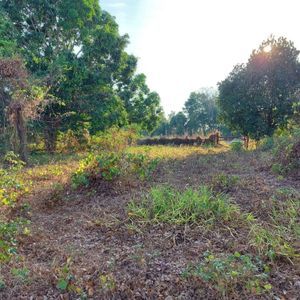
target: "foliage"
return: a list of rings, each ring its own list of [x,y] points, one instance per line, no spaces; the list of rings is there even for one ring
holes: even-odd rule
[[[159,161],[158,159],[151,159],[145,155],[141,154],[133,154],[109,152],[103,152],[96,155],[92,153],[88,155],[86,159],[82,160],[78,169],[72,176],[72,183],[75,188],[82,186],[86,186],[95,181],[99,180],[112,181],[119,177],[128,178],[131,176],[136,176],[142,180],[148,179],[149,177],[155,170]]]
[[[44,134],[45,144],[49,153],[55,150],[57,134],[59,130],[64,132],[70,129],[76,132],[87,128],[92,134],[107,129],[114,125],[119,126],[137,123],[143,128],[151,131],[156,125],[161,115],[160,99],[157,93],[150,91],[146,83],[146,78],[144,74],[135,74],[137,62],[137,58],[126,53],[125,49],[128,44],[129,40],[127,35],[120,35],[118,25],[112,16],[101,9],[97,0],[58,1],[48,0],[35,1],[3,0],[1,4],[1,10],[7,18],[7,22],[2,19],[3,27],[0,23],[0,47],[2,38],[5,42],[6,48],[11,48],[7,42],[10,37],[8,28],[12,28],[11,33],[16,32],[14,40],[19,55],[24,58],[28,70],[39,82],[47,92],[45,105],[41,110],[40,118],[31,124],[36,131]]]
[[[245,254],[243,255],[238,252],[228,255],[220,255],[216,256],[208,251],[204,255],[204,259],[197,265],[186,269],[183,274],[184,277],[196,277],[200,278],[205,282],[211,283],[224,298],[234,294],[239,287],[243,287],[247,289],[248,293],[259,294],[263,294],[268,292],[273,288],[268,281],[269,273],[269,267],[262,262],[258,257],[253,257],[250,255]]]
[[[17,252],[17,242],[16,238],[18,234],[22,233],[24,230],[25,234],[28,230],[26,226],[29,222],[21,219],[18,219],[18,220],[6,222],[7,221],[0,220],[0,262],[5,262],[10,260],[12,256],[16,254]]]
[[[298,58],[299,52],[294,46],[292,42],[282,37],[277,39],[271,37],[263,42],[258,49],[253,51],[247,63],[248,64],[237,65],[225,80],[219,83],[219,98],[218,103],[220,107],[222,120],[233,130],[238,130],[245,136],[258,140],[265,136],[271,136],[278,127],[286,126],[288,121],[293,116],[293,105],[294,101],[293,96],[299,86],[300,78],[300,66]],[[266,51],[267,47],[272,50]]]
[[[230,144],[230,149],[235,152],[241,152],[243,149],[243,142],[241,141],[232,141]]]
[[[293,174],[299,177],[300,163],[300,136],[297,130],[291,134],[286,134],[276,138],[274,152],[273,150],[274,160],[273,158],[274,163],[272,167],[272,170],[280,174]]]
[[[220,222],[230,222],[237,218],[239,211],[238,207],[230,202],[230,200],[223,194],[215,195],[206,187],[202,187],[198,190],[188,189],[182,192],[177,191],[168,186],[159,186],[151,189],[148,196],[140,202],[135,201],[131,201],[128,206],[128,213],[131,218],[135,219],[139,219],[147,221],[160,222],[164,222],[174,224],[185,224],[189,223],[208,224],[214,224]]]
[[[286,240],[286,236],[279,230],[274,229],[270,230],[265,228],[260,224],[253,224],[250,231],[250,243],[255,249],[259,255],[262,255],[272,260],[279,257],[294,258],[300,255],[297,255],[296,251],[290,243]]]
[[[14,206],[17,201],[20,197],[21,196],[28,192],[28,186],[17,176],[16,172],[10,172],[6,170],[2,169],[0,169],[0,207],[1,205],[10,206]]]
[[[218,111],[216,103],[216,92],[212,90],[207,89],[207,90],[204,89],[199,92],[192,92],[189,98],[184,105],[184,111],[187,115],[187,122],[186,126],[190,134],[198,133],[200,129],[204,135],[209,131],[217,129],[218,127],[217,117]]]

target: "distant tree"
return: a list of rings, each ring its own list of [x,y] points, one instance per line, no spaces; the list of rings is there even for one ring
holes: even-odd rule
[[[210,130],[216,129],[218,125],[217,118],[218,111],[216,103],[216,92],[210,89],[203,89],[198,92],[191,92],[189,99],[185,102],[184,107],[184,111],[187,116],[187,128],[190,134],[192,134],[201,131],[204,135]]]
[[[218,101],[221,112],[221,118],[231,129],[239,131],[246,136],[258,140],[265,136],[271,136],[278,127],[286,126],[289,119],[293,113],[293,104],[294,100],[293,96],[299,87],[300,81],[300,75],[299,52],[294,46],[292,42],[282,37],[277,39],[271,37],[263,42],[258,49],[253,51],[246,65],[237,65],[225,80],[219,83],[219,99]]]
[[[169,122],[170,126],[170,129],[173,134],[180,135],[184,135],[186,131],[186,125],[187,119],[186,115],[182,112],[177,112],[179,113],[172,115]]]

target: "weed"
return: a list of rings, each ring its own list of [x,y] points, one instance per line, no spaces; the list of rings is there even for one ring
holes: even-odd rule
[[[130,217],[148,221],[172,223],[177,224],[198,223],[213,224],[220,221],[226,222],[235,220],[239,214],[239,208],[230,202],[228,198],[224,195],[214,195],[210,189],[206,187],[202,187],[198,190],[188,189],[182,192],[179,192],[168,186],[163,186],[161,187],[155,187],[151,189],[149,195],[141,202],[131,201],[128,205],[128,213]]]
[[[11,271],[12,275],[21,282],[24,283],[28,282],[29,278],[30,271],[26,268],[13,268]]]
[[[269,230],[263,227],[259,224],[252,224],[250,231],[250,245],[254,247],[258,254],[267,257],[271,260],[273,260],[278,257],[286,257],[287,259],[291,259],[298,256],[294,248],[286,241],[284,237],[279,230]]]
[[[250,255],[242,255],[237,252],[233,254],[215,256],[209,252],[205,252],[203,260],[198,265],[187,268],[182,274],[185,278],[192,277],[200,278],[205,282],[212,283],[219,293],[224,297],[234,293],[239,288],[245,287],[247,291],[256,294],[262,294],[271,290],[273,288],[268,281],[269,274],[269,269],[267,265],[264,265],[262,261],[257,257],[253,257]]]
[[[234,187],[235,187],[239,180],[239,177],[234,175],[228,175],[223,173],[215,175],[212,179],[212,188],[217,191],[220,192],[224,192],[226,193],[232,191]]]

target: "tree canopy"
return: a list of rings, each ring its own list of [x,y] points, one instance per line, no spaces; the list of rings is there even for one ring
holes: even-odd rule
[[[233,70],[225,80],[219,83],[219,98],[218,103],[220,107],[222,120],[232,129],[237,130],[245,135],[257,140],[263,137],[272,135],[278,127],[286,126],[293,113],[293,104],[295,100],[294,96],[300,85],[300,74],[299,51],[294,47],[293,43],[285,38],[281,37],[277,39],[272,36],[260,45],[258,49],[253,51],[247,63],[235,66]]]

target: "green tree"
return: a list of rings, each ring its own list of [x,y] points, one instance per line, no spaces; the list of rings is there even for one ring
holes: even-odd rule
[[[271,37],[263,42],[258,49],[253,51],[247,63],[247,64],[236,66],[226,79],[219,84],[219,104],[223,121],[233,130],[237,130],[246,136],[258,140],[263,137],[272,135],[278,127],[286,126],[289,119],[293,113],[293,96],[299,87],[300,81],[300,65],[298,59],[299,52],[294,46],[292,42],[282,37],[277,39]]]
[[[145,128],[151,129],[157,124],[159,113],[159,95],[148,90],[143,96],[142,101],[136,105],[129,106],[128,102],[136,102],[132,99],[123,97],[124,93],[135,79],[135,74],[137,59],[133,56],[126,53],[125,49],[128,43],[128,36],[119,34],[118,26],[114,18],[106,12],[101,10],[98,0],[39,0],[0,0],[2,9],[16,29],[17,35],[17,46],[25,60],[28,69],[34,76],[40,79],[40,83],[45,86],[48,92],[47,103],[37,125],[43,130],[48,150],[54,151],[57,130],[77,129],[83,126],[88,127],[93,132],[105,129],[113,125],[123,125],[137,121]],[[134,93],[128,97],[137,97]]]
[[[184,111],[187,116],[187,128],[190,134],[196,133],[200,131],[206,135],[207,131],[216,129],[218,127],[217,118],[218,111],[216,103],[216,92],[211,89],[203,89],[199,92],[192,92],[187,100],[184,105]]]
[[[170,126],[170,129],[173,134],[175,133],[177,135],[184,135],[186,131],[186,126],[187,118],[183,112],[177,112],[179,113],[172,115],[169,122]]]

